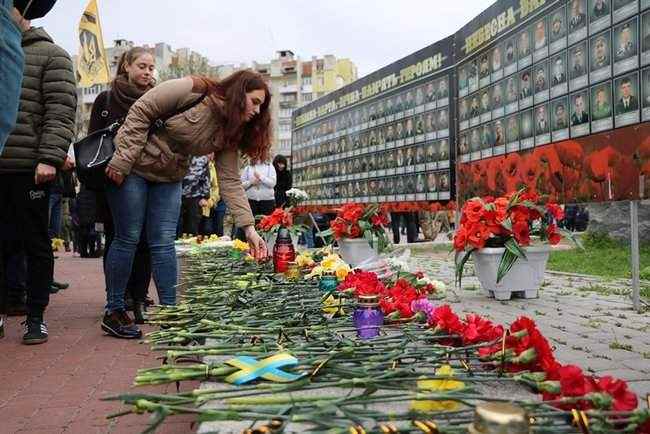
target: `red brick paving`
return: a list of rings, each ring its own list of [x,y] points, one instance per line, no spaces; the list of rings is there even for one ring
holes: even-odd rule
[[[5,338],[0,339],[0,434],[43,434],[97,434],[140,433],[147,427],[148,415],[131,415],[107,421],[106,416],[126,409],[118,403],[101,401],[101,398],[131,391],[160,393],[168,389],[173,391],[176,386],[163,386],[148,388],[133,388],[131,384],[138,368],[155,366],[161,363],[146,345],[137,341],[113,339],[104,335],[99,326],[105,299],[104,281],[100,259],[82,259],[61,253],[55,263],[55,276],[57,281],[70,283],[70,288],[52,296],[45,318],[49,331],[49,342],[43,345],[27,346],[21,344],[23,318],[13,317],[8,320]],[[170,418],[155,432],[169,434],[182,434],[195,432],[191,417],[178,416]],[[197,386],[189,383],[182,386],[184,390]],[[142,331],[151,330],[146,325]]]

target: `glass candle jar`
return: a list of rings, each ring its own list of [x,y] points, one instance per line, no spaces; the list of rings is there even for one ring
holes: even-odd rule
[[[379,335],[380,329],[384,322],[384,315],[379,308],[379,297],[376,295],[368,295],[366,296],[359,296],[357,306],[353,314],[353,321],[359,338],[364,340],[373,338]]]
[[[286,272],[290,262],[294,262],[296,257],[295,252],[289,231],[285,228],[280,228],[278,232],[275,244],[273,250],[273,255],[274,273],[282,273]]]
[[[319,288],[322,292],[327,293],[333,292],[337,288],[338,284],[338,280],[336,276],[329,274],[324,274],[319,279]]]

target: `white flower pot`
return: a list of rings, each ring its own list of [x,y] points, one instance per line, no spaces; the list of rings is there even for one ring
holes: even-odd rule
[[[353,268],[368,260],[376,258],[378,255],[376,242],[373,249],[365,238],[358,238],[354,239],[348,238],[344,238],[338,241],[339,247],[339,253],[342,259]]]
[[[498,300],[509,300],[514,292],[526,298],[537,298],[539,289],[544,279],[544,274],[551,249],[550,245],[523,247],[527,260],[517,259],[510,270],[498,284],[497,281],[497,270],[505,248],[485,248],[473,252],[475,271],[480,283],[487,295]]]

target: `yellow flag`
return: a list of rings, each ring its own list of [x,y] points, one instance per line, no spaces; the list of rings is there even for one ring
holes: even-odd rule
[[[98,84],[108,83],[110,80],[110,72],[105,52],[98,11],[97,0],[91,0],[82,15],[79,24],[79,38],[80,44],[77,67],[77,75],[79,87],[88,87]]]

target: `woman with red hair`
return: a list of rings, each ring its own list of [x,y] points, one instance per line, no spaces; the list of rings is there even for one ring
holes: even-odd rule
[[[115,137],[116,151],[106,170],[106,174],[113,182],[107,188],[106,194],[115,225],[115,238],[110,247],[106,260],[107,306],[102,328],[127,329],[129,337],[133,337],[134,331],[124,311],[124,292],[142,228],[146,227],[146,236],[150,247],[152,271],[158,291],[160,304],[172,306],[176,302],[177,266],[174,243],[181,202],[181,185],[190,163],[192,156],[214,154],[220,192],[239,227],[243,228],[255,257],[259,259],[267,256],[266,244],[253,228],[255,222],[239,177],[239,152],[246,154],[253,160],[267,160],[270,144],[270,94],[268,86],[260,74],[243,69],[220,81],[202,77],[188,77],[164,82],[146,93],[131,107],[125,121]],[[109,333],[120,338],[120,333]]]

